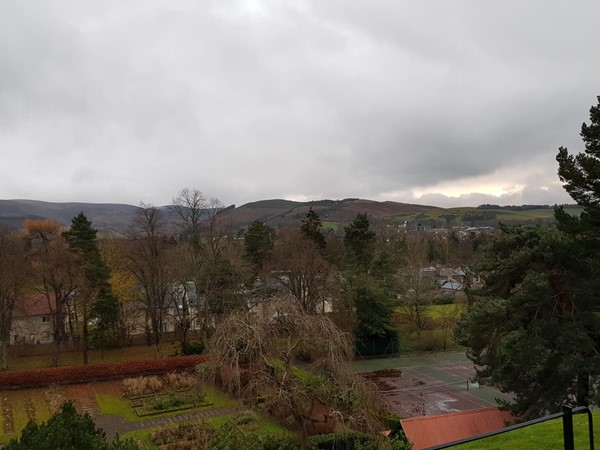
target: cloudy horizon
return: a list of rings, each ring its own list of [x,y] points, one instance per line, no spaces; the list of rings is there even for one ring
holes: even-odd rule
[[[71,202],[167,204],[184,187],[195,188],[230,205],[272,198],[299,200],[358,198],[444,206],[573,203],[557,177],[556,153],[561,145],[576,153],[584,149],[578,133],[600,91],[600,60],[593,57],[593,45],[600,40],[600,3],[588,0],[571,3],[544,0],[485,3],[453,0],[438,2],[331,0],[164,1],[38,2],[10,0],[0,3],[0,182],[0,198]]]

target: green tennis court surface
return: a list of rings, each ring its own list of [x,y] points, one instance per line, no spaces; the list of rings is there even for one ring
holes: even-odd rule
[[[475,376],[475,368],[462,352],[447,352],[422,355],[409,355],[392,358],[364,360],[353,362],[353,369],[359,373],[369,372],[369,378],[379,386],[384,397],[393,410],[403,416],[431,415],[492,407],[497,405],[496,398],[511,400],[509,396],[489,387],[480,386],[469,381]]]

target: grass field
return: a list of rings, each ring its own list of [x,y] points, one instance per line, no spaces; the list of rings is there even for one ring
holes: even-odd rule
[[[564,448],[563,441],[563,436],[562,419],[558,419],[546,422],[470,443],[457,446],[452,448],[463,450],[502,450],[506,449],[525,450],[558,450]],[[589,449],[588,428],[587,415],[580,414],[573,416],[575,449]],[[600,411],[596,411],[593,415],[596,449],[600,442]]]
[[[550,221],[554,220],[554,211],[553,207],[528,209],[522,210],[496,209],[483,210],[478,208],[470,207],[457,207],[459,208],[442,209],[438,209],[416,214],[395,216],[396,220],[402,221],[405,220],[410,221],[419,220],[424,221],[433,219],[443,221],[447,220],[444,216],[454,215],[456,216],[451,222],[452,226],[462,222],[462,216],[469,213],[480,213],[484,212],[491,213],[496,215],[496,220],[503,222],[528,222],[543,221],[547,220]],[[582,208],[567,208],[566,210],[569,214],[578,215],[582,212]]]

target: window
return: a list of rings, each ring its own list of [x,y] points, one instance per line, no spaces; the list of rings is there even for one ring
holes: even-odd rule
[[[50,317],[48,316],[42,316],[42,322],[45,323],[50,322]]]

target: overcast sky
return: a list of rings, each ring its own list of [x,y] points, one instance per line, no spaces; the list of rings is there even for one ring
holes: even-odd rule
[[[600,91],[600,61],[598,57],[600,1],[427,1],[372,0],[238,1],[53,1],[3,0],[0,11],[0,199],[167,204],[184,187],[195,188],[230,205],[270,198],[302,200],[355,197],[445,206],[572,202],[559,185],[555,157],[560,145],[573,152],[583,151],[579,130]]]

